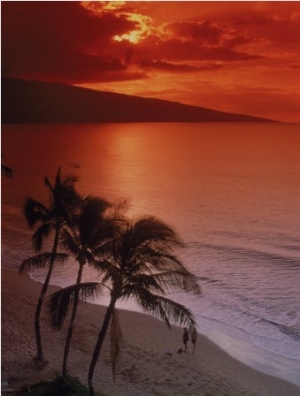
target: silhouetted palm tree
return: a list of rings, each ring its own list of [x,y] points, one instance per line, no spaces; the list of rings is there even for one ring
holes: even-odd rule
[[[98,269],[104,275],[101,283],[91,282],[73,286],[64,291],[59,291],[50,296],[49,306],[53,324],[59,326],[66,312],[66,308],[71,300],[71,296],[77,291],[84,297],[100,292],[104,285],[110,289],[110,302],[106,312],[94,351],[88,374],[88,380],[90,396],[94,396],[93,379],[94,370],[107,332],[111,321],[111,354],[113,375],[115,375],[116,361],[120,347],[119,343],[121,334],[115,308],[116,302],[120,299],[125,301],[133,298],[144,311],[160,318],[170,327],[170,321],[185,325],[191,328],[195,328],[195,321],[190,310],[184,306],[166,297],[166,293],[172,290],[182,290],[200,295],[200,288],[193,274],[188,271],[174,253],[174,248],[182,246],[178,236],[169,226],[152,216],[145,216],[135,221],[128,221],[120,224],[119,231],[111,242],[104,245],[97,251],[104,259],[98,262]]]
[[[13,175],[13,170],[9,167],[1,163],[1,173],[2,173],[7,177],[12,177]],[[3,153],[1,153],[1,158],[4,158]]]
[[[80,213],[74,218],[72,225],[65,228],[62,233],[61,243],[62,247],[74,256],[79,265],[76,284],[80,284],[82,279],[83,269],[86,263],[92,264],[96,261],[95,252],[104,244],[114,236],[114,231],[116,227],[115,218],[108,210],[112,208],[112,204],[103,199],[94,197],[87,197],[82,202]],[[73,297],[73,306],[67,335],[64,353],[62,374],[67,374],[67,364],[70,347],[79,299],[79,291],[76,290]]]
[[[44,240],[54,233],[53,247],[51,253],[43,253],[23,261],[19,271],[22,272],[28,271],[32,268],[36,267],[48,269],[40,294],[36,308],[35,317],[35,329],[37,352],[36,360],[41,364],[45,363],[41,339],[40,322],[40,316],[44,298],[48,288],[55,260],[60,261],[66,260],[66,255],[57,252],[61,233],[64,226],[72,221],[72,211],[77,208],[80,201],[75,189],[76,176],[69,176],[62,180],[61,177],[61,169],[59,169],[56,175],[54,185],[52,185],[46,176],[44,180],[46,186],[50,192],[50,203],[49,207],[31,198],[27,199],[24,206],[24,213],[29,227],[31,228],[38,224],[39,226],[34,233],[32,237],[32,241],[35,251],[39,252],[42,248]]]

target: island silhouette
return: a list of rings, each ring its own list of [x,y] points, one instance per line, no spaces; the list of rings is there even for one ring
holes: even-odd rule
[[[272,120],[241,114],[230,113],[163,100],[99,91],[63,84],[24,80],[7,77],[2,77],[1,82],[2,107],[1,124],[24,123],[111,123],[176,122],[272,122]]]

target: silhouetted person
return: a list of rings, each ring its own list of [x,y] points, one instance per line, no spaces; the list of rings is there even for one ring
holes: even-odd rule
[[[188,350],[187,349],[187,343],[189,339],[189,337],[188,332],[186,327],[184,328],[183,337],[184,351]]]
[[[196,345],[197,339],[197,334],[196,330],[193,330],[191,338],[191,341],[193,345],[193,353],[194,353]]]

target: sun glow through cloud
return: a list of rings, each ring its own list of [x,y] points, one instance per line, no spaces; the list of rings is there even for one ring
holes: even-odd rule
[[[90,11],[96,15],[101,15],[106,11],[113,11],[117,10],[121,7],[125,6],[126,2],[124,1],[95,1],[83,1],[80,3],[82,7]]]
[[[188,1],[131,1],[35,2],[1,2],[2,21],[2,73],[7,76],[63,83],[137,96],[154,97],[224,111],[231,111],[290,122],[298,122],[300,118],[300,49],[300,2],[296,2]]]
[[[137,29],[129,32],[122,35],[115,35],[113,40],[117,41],[122,42],[120,41],[126,40],[134,44],[136,44],[150,35],[152,30],[150,26],[151,26],[151,18],[140,14],[131,13],[133,14],[125,14],[126,18],[130,21],[134,22],[137,26]]]
[[[150,35],[152,31],[151,27],[152,21],[151,17],[132,11],[129,12],[126,7],[126,2],[122,1],[110,1],[106,2],[104,1],[94,2],[86,1],[81,3],[82,7],[90,11],[95,15],[101,16],[105,13],[113,13],[113,15],[121,19],[124,19],[130,22],[133,22],[135,29],[129,31],[123,34],[119,35],[114,35],[113,40],[118,42],[127,41],[131,43],[136,44]]]

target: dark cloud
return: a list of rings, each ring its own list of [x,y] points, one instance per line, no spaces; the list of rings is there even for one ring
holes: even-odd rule
[[[258,59],[262,57],[255,54],[248,54],[234,49],[234,47],[227,43],[217,46],[211,46],[203,45],[195,40],[182,41],[181,39],[174,39],[165,40],[155,44],[149,39],[149,42],[142,47],[137,48],[131,58],[132,61],[138,59],[140,60],[146,58],[159,59],[169,63],[179,62],[200,61],[216,61],[229,62]]]
[[[236,26],[258,36],[262,37],[268,40],[279,42],[284,42],[288,45],[292,44],[296,44],[300,42],[300,9],[299,12],[292,13],[287,16],[273,13],[257,15],[253,13],[249,15],[245,15],[234,19],[230,22]]]
[[[207,21],[203,21],[199,22],[195,22],[175,22],[166,26],[165,27],[165,31],[170,32],[179,40],[191,40],[196,41],[199,43],[213,45],[219,45],[222,35],[222,29],[212,24]]]
[[[44,74],[49,78],[53,75],[54,80],[60,73],[63,75],[68,74],[78,81],[84,79],[90,74],[98,77],[102,71],[124,71],[124,64],[118,57],[108,54],[105,49],[110,47],[112,35],[121,34],[135,27],[135,23],[129,21],[125,18],[115,16],[111,13],[104,13],[99,17],[80,6],[80,2],[2,2],[2,73],[9,74],[31,74],[35,73]]]
[[[143,69],[152,69],[157,70],[177,73],[196,72],[208,70],[215,70],[221,68],[221,65],[213,64],[207,64],[199,66],[195,66],[187,64],[179,64],[171,63],[159,60],[157,60],[153,61],[148,59],[149,60],[143,60],[138,63],[139,67]]]
[[[71,83],[110,81],[117,81],[144,78],[148,70],[184,73],[215,69],[220,68],[214,62],[248,61],[263,58],[253,50],[261,37],[279,42],[284,40],[285,34],[290,35],[295,32],[295,26],[299,26],[300,18],[295,13],[293,18],[277,18],[273,15],[259,14],[236,16],[226,20],[200,20],[179,21],[165,24],[163,30],[151,30],[152,34],[135,45],[126,40],[118,42],[113,40],[113,36],[119,36],[141,27],[138,17],[134,21],[130,20],[130,13],[143,6],[140,2],[128,2],[117,11],[106,8],[99,2],[91,3],[91,9],[83,8],[80,2],[40,2],[11,2],[2,2],[2,74],[29,76],[37,75],[50,81],[65,81]],[[204,66],[195,65],[195,61],[210,61]],[[251,48],[251,53],[247,53],[246,48]],[[149,8],[152,2],[146,2]],[[284,31],[284,26],[289,27]]]
[[[256,55],[244,53],[237,50],[237,46],[256,42],[258,38],[249,36],[243,32],[232,28],[222,27],[215,23],[211,23],[207,21],[198,22],[194,21],[191,22],[178,22],[170,24],[165,27],[165,32],[172,32],[173,37],[161,44],[164,48],[163,53],[169,53],[170,59],[174,59],[177,55],[179,59],[194,59],[192,60],[211,59],[229,61],[256,59],[262,57]],[[169,45],[169,51],[166,49]]]

